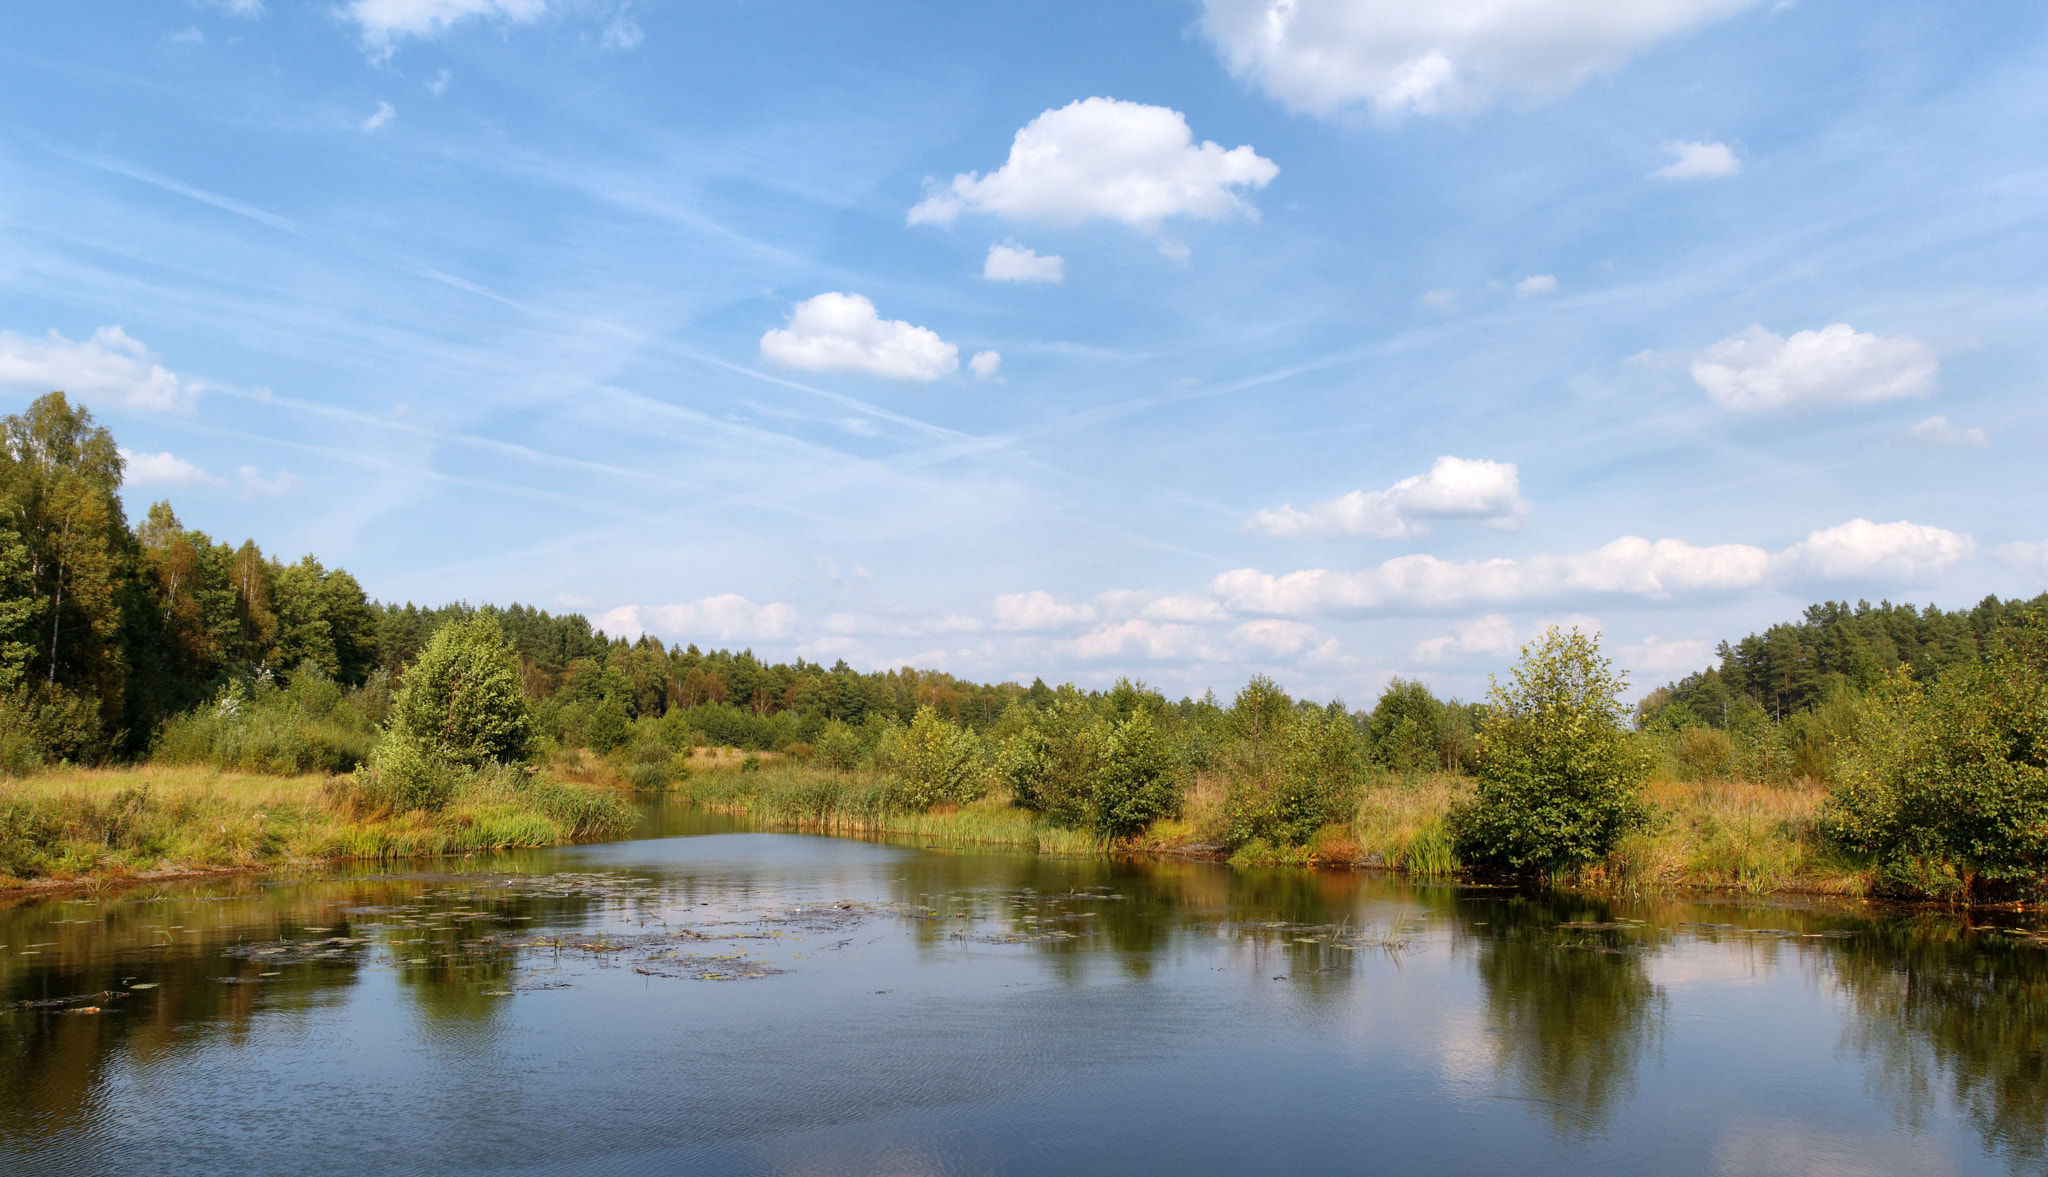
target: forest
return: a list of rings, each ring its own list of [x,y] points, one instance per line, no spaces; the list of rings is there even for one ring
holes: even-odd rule
[[[292,562],[188,528],[164,501],[131,526],[119,498],[123,461],[111,433],[59,392],[0,422],[0,771],[17,778],[72,766],[153,764],[279,776],[352,774],[351,810],[440,809],[457,795],[509,799],[541,768],[653,791],[690,785],[698,799],[774,819],[873,829],[972,808],[1022,815],[1042,842],[1056,830],[1107,841],[1205,846],[1246,859],[1354,861],[1440,871],[1462,868],[1764,881],[1855,874],[1868,886],[1975,892],[2042,876],[2048,850],[2030,831],[2044,811],[2024,701],[2007,707],[2048,665],[2038,637],[2048,595],[1947,611],[1933,605],[1818,602],[1800,618],[1719,646],[1719,662],[1621,707],[1622,682],[1586,634],[1546,634],[1483,702],[1438,699],[1422,682],[1394,678],[1369,708],[1297,699],[1260,677],[1232,697],[1170,700],[1128,678],[1107,690],[966,681],[940,671],[761,661],[753,653],[606,636],[582,616],[519,605],[395,604],[371,600],[354,577],[307,554]],[[1979,825],[1942,834],[1898,764],[1955,754],[1964,728],[2005,749],[1947,769],[1950,804],[1974,787]],[[503,696],[442,698],[429,716],[422,660],[440,659],[438,675],[478,674]],[[451,710],[498,707],[496,742],[458,746],[435,734],[471,722]],[[733,749],[732,774],[712,752]]]

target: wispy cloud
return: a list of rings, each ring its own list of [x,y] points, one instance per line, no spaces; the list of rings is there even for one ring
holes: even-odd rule
[[[1652,177],[1670,180],[1684,180],[1722,178],[1738,175],[1742,169],[1741,162],[1727,145],[1718,142],[1708,143],[1672,141],[1664,145],[1663,150],[1673,157],[1670,163],[1652,173]]]

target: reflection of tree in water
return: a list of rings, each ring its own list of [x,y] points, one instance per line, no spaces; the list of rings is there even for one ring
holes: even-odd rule
[[[1487,1026],[1492,1036],[1497,1068],[1512,1075],[1530,1100],[1546,1111],[1558,1133],[1585,1137],[1603,1130],[1616,1105],[1633,1092],[1637,1063],[1654,1046],[1661,1028],[1666,997],[1648,976],[1645,953],[1624,933],[1559,929],[1561,922],[1606,922],[1607,910],[1580,900],[1543,898],[1524,901],[1460,904],[1461,917],[1484,917],[1489,927],[1469,930],[1479,941],[1477,972],[1485,988]]]
[[[2003,1156],[2015,1171],[2038,1171],[2048,1156],[2048,949],[1973,930],[1952,919],[1930,916],[1879,925],[1829,954],[1836,978],[1858,1017],[1844,1038],[1870,1064],[1873,1084],[1892,1099],[1898,1119],[1915,1129],[1943,1092],[1973,1125],[1990,1153]]]

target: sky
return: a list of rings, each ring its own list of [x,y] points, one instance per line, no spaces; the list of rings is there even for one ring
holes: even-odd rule
[[[503,603],[583,613],[610,632],[874,670],[911,664],[976,679],[1105,685],[1126,674],[1179,697],[1269,674],[1296,694],[1366,705],[1396,675],[1473,700],[1547,624],[1593,629],[1638,692],[1714,662],[1714,647],[1831,599],[1968,605],[2047,589],[2048,7],[1855,0],[1137,0],[1116,4],[825,4],[743,0],[83,0],[0,8],[0,408],[61,388],[91,409],[126,449],[130,517],[167,498],[190,528],[346,568],[380,601]]]

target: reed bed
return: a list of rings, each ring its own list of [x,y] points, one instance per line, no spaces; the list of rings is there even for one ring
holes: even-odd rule
[[[916,814],[893,806],[888,780],[875,774],[834,772],[785,763],[746,773],[724,770],[700,772],[687,787],[693,801],[775,827],[857,836],[902,835],[948,844],[1010,845],[1078,856],[1118,851],[1224,856],[1241,865],[1293,864],[1392,869],[1423,880],[1455,878],[1461,870],[1448,826],[1451,810],[1471,792],[1471,779],[1448,773],[1386,774],[1366,782],[1351,821],[1327,826],[1307,845],[1230,847],[1223,841],[1225,781],[1206,773],[1190,783],[1180,816],[1155,822],[1145,833],[1115,846],[1089,834],[1055,828],[1036,815],[1013,807],[998,792],[965,806]],[[1606,861],[1555,882],[1586,888],[1642,892],[1694,890],[1862,896],[1873,881],[1867,866],[1845,860],[1820,837],[1818,822],[1826,788],[1808,779],[1785,786],[1733,780],[1688,782],[1662,780],[1648,787],[1652,816],[1646,827],[1626,837]]]
[[[633,809],[614,793],[545,779],[516,784],[506,775],[477,777],[460,789],[446,807],[434,813],[393,813],[365,802],[349,777],[314,774],[281,777],[190,766],[146,766],[122,770],[68,769],[0,782],[0,886],[68,880],[99,881],[200,871],[361,859],[385,859],[552,845],[621,833],[632,825]]]

